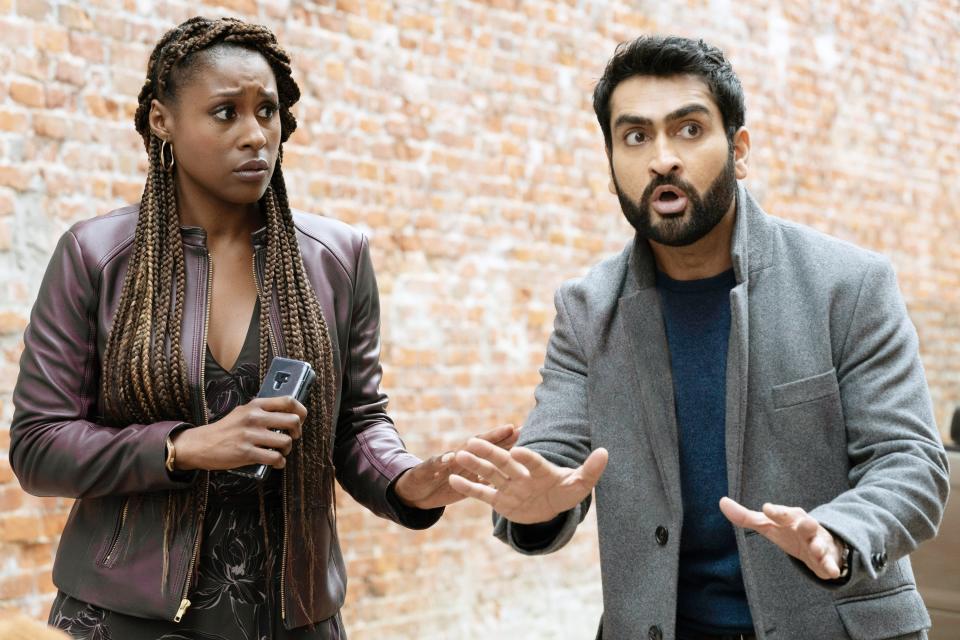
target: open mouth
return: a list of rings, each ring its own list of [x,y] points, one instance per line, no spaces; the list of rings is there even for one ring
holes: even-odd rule
[[[676,215],[685,211],[688,203],[688,199],[686,195],[680,188],[670,185],[666,185],[656,188],[652,195],[652,207],[659,215]]]

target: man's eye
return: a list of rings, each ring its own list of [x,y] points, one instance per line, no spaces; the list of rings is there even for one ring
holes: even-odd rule
[[[625,143],[629,146],[636,146],[642,144],[646,141],[646,137],[644,133],[638,131],[634,131],[627,134],[625,138]]]
[[[233,119],[236,115],[236,111],[233,106],[226,105],[217,109],[213,114],[213,117],[219,120],[226,121]]]
[[[272,117],[278,110],[278,106],[273,104],[269,104],[263,106],[258,112],[258,117],[268,119]]]
[[[702,127],[698,124],[690,123],[683,126],[680,131],[681,136],[688,138],[694,138],[700,135],[702,131]]]

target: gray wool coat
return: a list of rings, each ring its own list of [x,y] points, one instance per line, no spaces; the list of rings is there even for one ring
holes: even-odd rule
[[[948,470],[918,352],[918,341],[888,259],[805,227],[766,215],[741,184],[731,250],[737,284],[731,293],[731,323],[726,380],[726,455],[729,496],[754,510],[766,502],[802,507],[852,547],[851,578],[843,587],[826,584],[763,537],[747,529],[735,532],[746,591],[758,638],[774,640],[922,638],[931,622],[916,588],[907,554],[936,533],[948,491]],[[647,241],[639,240],[558,290],[555,299],[557,313],[533,410],[522,431],[520,443],[564,467],[576,467],[598,446],[609,450],[609,464],[595,490],[603,592],[602,638],[606,640],[674,639],[682,502],[673,385],[652,255]],[[494,513],[495,535],[523,553],[549,553],[567,543],[590,506],[590,497],[569,512],[548,543],[533,551],[517,546],[517,526]],[[665,545],[659,544],[655,532],[661,526],[670,533]]]

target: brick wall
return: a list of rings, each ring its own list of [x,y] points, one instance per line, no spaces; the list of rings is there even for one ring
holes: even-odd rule
[[[0,0],[0,450],[6,452],[21,333],[55,238],[73,222],[139,198],[145,162],[131,119],[150,47],[166,28],[193,14],[235,14],[271,25],[291,54],[304,97],[296,109],[301,126],[286,148],[285,168],[294,206],[352,222],[370,233],[383,299],[385,383],[399,427],[412,451],[424,455],[444,450],[470,434],[509,420],[520,424],[529,408],[553,315],[552,292],[559,283],[621,247],[630,234],[607,184],[601,136],[590,109],[590,90],[617,42],[654,30],[704,37],[725,49],[744,83],[754,147],[748,184],[770,212],[800,221],[890,255],[918,330],[938,420],[944,428],[960,394],[960,220],[960,109],[954,95],[960,74],[960,10],[955,2],[695,0],[684,2],[525,1],[454,2],[353,0],[308,3],[283,0],[203,2]],[[339,525],[351,579],[345,617],[353,638],[591,638],[600,609],[595,527],[591,518],[565,550],[547,558],[525,559],[490,538],[489,512],[479,505],[457,504],[437,527],[417,534],[386,523],[342,499]],[[52,598],[51,559],[70,501],[34,498],[21,492],[3,456],[0,470],[0,605],[43,616]]]

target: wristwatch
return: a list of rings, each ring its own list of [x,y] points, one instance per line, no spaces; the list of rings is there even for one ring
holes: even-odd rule
[[[166,455],[165,466],[168,472],[172,473],[176,470],[174,468],[175,456],[175,448],[172,440],[169,435],[166,439]]]

